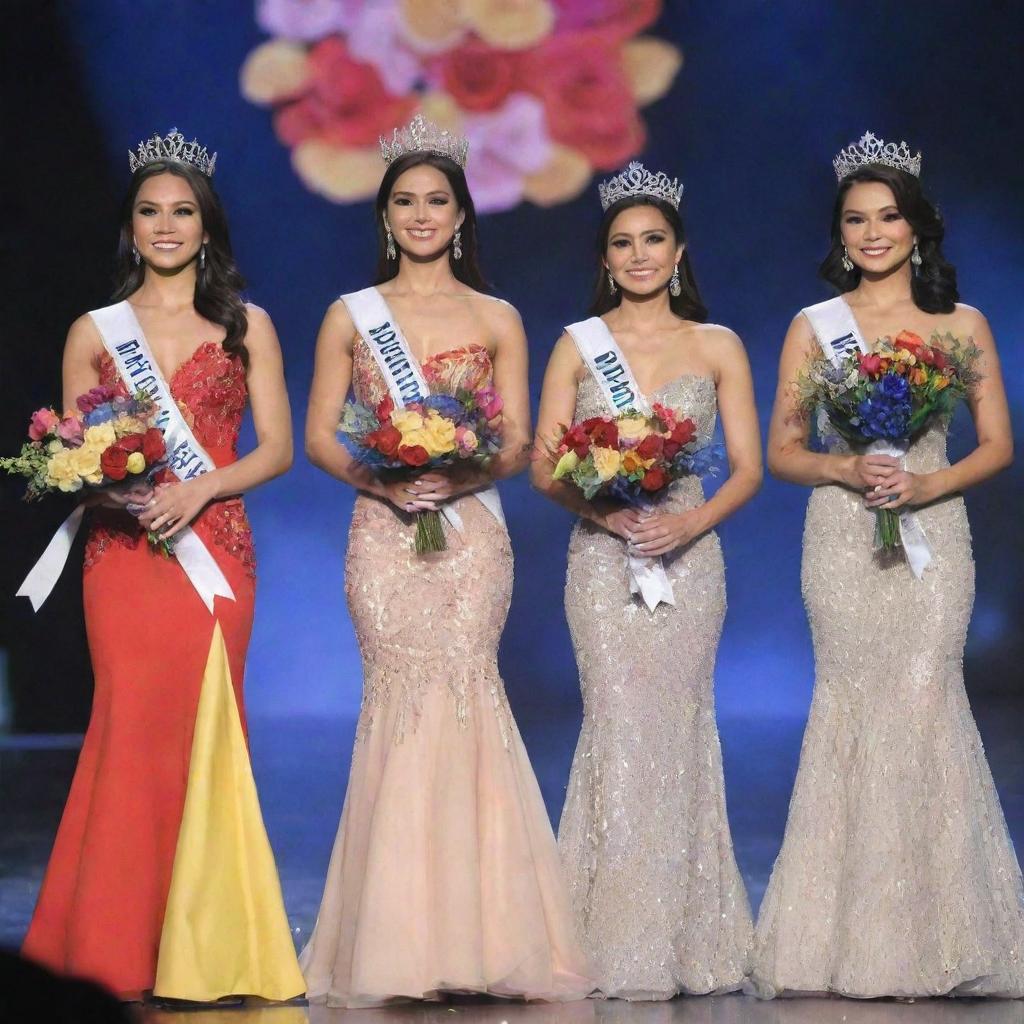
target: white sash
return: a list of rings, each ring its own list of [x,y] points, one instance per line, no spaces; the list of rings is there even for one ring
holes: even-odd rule
[[[373,355],[387,384],[390,395],[397,408],[403,408],[407,403],[425,400],[431,393],[423,373],[387,303],[375,286],[341,296],[360,335]],[[494,484],[472,493],[501,524],[506,525],[499,493]],[[445,504],[439,510],[460,535],[464,529],[462,519],[451,504]]]
[[[851,352],[858,350],[862,353],[869,353],[869,348],[861,334],[850,307],[840,295],[832,299],[803,309],[802,313],[808,320],[823,352],[837,369]],[[932,550],[923,529],[915,513],[904,508],[899,514],[901,542],[908,563],[916,578],[920,579],[932,559]],[[907,445],[883,440],[876,440],[867,446],[866,453],[888,455],[899,459],[905,469]]]
[[[565,327],[588,369],[600,387],[612,416],[617,416],[631,410],[649,417],[653,411],[638,385],[630,367],[607,325],[598,316]],[[674,593],[661,556],[645,556],[635,553],[632,544],[627,544],[627,555],[630,572],[630,589],[633,594],[639,593],[650,611],[654,611],[659,603],[675,604]]]
[[[124,301],[90,313],[104,344],[129,392],[143,391],[153,399],[158,409],[156,424],[163,432],[168,454],[168,466],[180,480],[189,480],[216,468],[186,423],[154,358],[130,304]],[[187,526],[174,537],[174,555],[206,606],[212,613],[215,596],[221,596],[234,600],[233,592],[216,561],[193,530]],[[65,564],[72,543],[83,518],[80,506],[66,519],[17,593],[29,597],[34,609],[38,609],[49,595]]]

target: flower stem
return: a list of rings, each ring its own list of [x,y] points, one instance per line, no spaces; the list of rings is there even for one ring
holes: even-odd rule
[[[875,545],[882,550],[893,550],[901,546],[901,539],[899,525],[899,513],[889,509],[878,509],[876,513]]]
[[[417,554],[422,554],[443,551],[447,546],[440,518],[440,514],[436,511],[425,511],[417,514],[417,524],[415,546]]]

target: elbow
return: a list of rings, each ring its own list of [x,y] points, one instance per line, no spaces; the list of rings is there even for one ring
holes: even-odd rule
[[[1013,439],[1008,437],[1001,447],[999,466],[1000,471],[1007,469],[1014,463],[1014,446]]]
[[[324,455],[322,442],[319,438],[308,436],[305,438],[304,449],[307,460],[314,466],[320,469],[324,469]]]
[[[769,473],[776,479],[785,479],[784,471],[785,461],[785,456],[779,449],[770,446],[767,450],[766,455],[766,462]]]
[[[530,464],[529,473],[529,478],[532,488],[543,495],[549,494],[554,484],[549,467],[545,464],[545,460],[537,458]]]

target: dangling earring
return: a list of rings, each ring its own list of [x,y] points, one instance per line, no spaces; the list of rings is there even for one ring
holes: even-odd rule
[[[206,264],[206,242],[201,245],[199,256],[198,265],[199,269],[204,271]]]
[[[681,293],[681,286],[678,262],[674,268],[672,276],[670,280],[669,288],[670,294],[674,297],[678,297]]]
[[[613,294],[617,291],[617,286],[613,276],[609,268],[607,273],[608,285],[610,293]]]
[[[133,260],[136,266],[140,265],[142,261],[141,255],[137,247],[138,246],[133,245]]]
[[[850,272],[854,270],[854,265],[848,254],[847,246],[843,245],[843,256],[841,261],[843,268],[846,272]]]
[[[913,273],[917,275],[921,266],[923,261],[919,250],[919,246],[917,242],[915,242],[910,260],[913,267]]]
[[[386,233],[386,257],[388,261],[397,259],[397,252],[393,236],[389,225],[386,219],[384,221]]]
[[[457,229],[454,234],[452,245],[452,254],[454,259],[457,260],[461,259],[463,254],[461,246],[461,230]]]

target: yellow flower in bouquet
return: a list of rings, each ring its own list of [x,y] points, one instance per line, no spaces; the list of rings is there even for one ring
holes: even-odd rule
[[[100,455],[118,440],[113,423],[109,422],[87,427],[84,433],[83,446],[95,451]]]
[[[623,454],[622,459],[622,465],[623,471],[627,474],[631,474],[641,469],[645,470],[654,464],[656,460],[652,458],[646,460],[640,456],[635,449],[630,449]]]
[[[146,467],[145,457],[142,452],[133,452],[128,455],[126,463],[126,469],[128,473],[137,474],[143,472]]]
[[[150,424],[136,417],[128,416],[122,416],[113,421],[113,425],[117,439],[132,434],[143,434]]]
[[[619,437],[627,441],[639,441],[650,432],[650,427],[645,417],[639,416],[621,417],[617,422]]]
[[[99,484],[103,482],[103,472],[101,466],[100,452],[90,447],[83,446],[76,449],[69,450],[69,461],[71,466],[77,474],[85,483],[94,484]]]
[[[591,451],[596,472],[600,481],[606,482],[614,477],[618,472],[621,460],[620,452],[615,449],[594,446]]]
[[[408,435],[423,428],[423,417],[418,411],[404,409],[398,409],[391,414],[391,425],[402,434],[404,444],[410,444],[406,439]]]
[[[48,486],[54,486],[64,492],[75,492],[82,488],[83,482],[72,462],[72,456],[75,450],[66,449],[53,456],[48,463],[46,469],[46,481]]]

